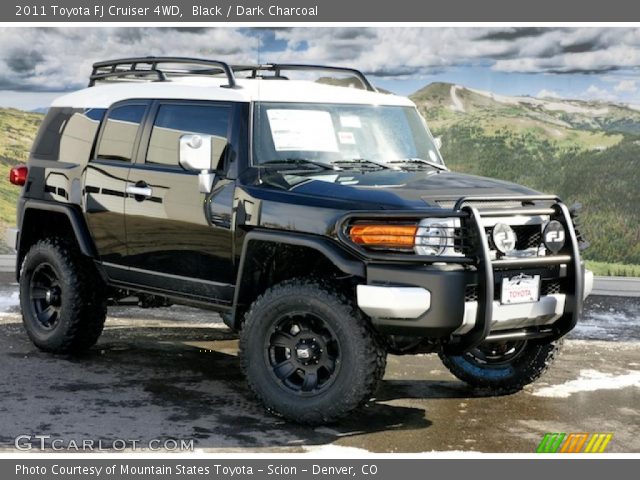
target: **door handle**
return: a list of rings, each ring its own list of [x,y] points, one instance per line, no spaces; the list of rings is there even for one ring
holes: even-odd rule
[[[153,193],[152,187],[147,186],[127,185],[126,189],[126,193],[132,195],[136,197],[151,198]]]

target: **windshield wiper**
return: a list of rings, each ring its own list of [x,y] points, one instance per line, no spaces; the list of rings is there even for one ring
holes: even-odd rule
[[[265,162],[261,162],[255,166],[259,168],[268,168],[291,167],[291,166],[296,167],[310,168],[316,167],[327,170],[340,170],[340,168],[331,164],[300,158],[286,158],[282,159],[270,160]]]
[[[414,164],[427,165],[442,171],[447,171],[448,169],[447,167],[441,164],[427,160],[419,158],[405,158],[407,159],[396,160],[388,162],[390,164]]]
[[[363,167],[369,166],[378,167],[384,169],[398,169],[393,167],[386,163],[362,158],[353,158],[355,159],[344,160],[340,160],[332,162],[335,165],[357,165]]]

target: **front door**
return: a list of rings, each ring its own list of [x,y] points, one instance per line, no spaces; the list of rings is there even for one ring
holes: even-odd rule
[[[128,178],[124,203],[127,252],[125,263],[129,268],[132,281],[163,291],[179,293],[197,300],[230,303],[233,297],[234,271],[232,265],[232,241],[231,222],[212,221],[211,211],[225,211],[231,219],[234,182],[221,178],[215,183],[211,195],[199,192],[198,172],[187,171],[179,165],[179,137],[186,134],[207,134],[215,137],[212,156],[222,166],[229,151],[228,145],[232,126],[232,105],[214,102],[158,101],[153,105],[136,161],[132,166]]]

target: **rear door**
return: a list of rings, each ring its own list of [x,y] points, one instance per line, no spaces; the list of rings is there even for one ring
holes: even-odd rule
[[[104,119],[98,136],[98,140],[93,157],[88,164],[84,179],[84,194],[85,216],[100,258],[107,268],[111,265],[122,265],[127,253],[124,217],[124,204],[126,183],[132,163],[140,142],[144,117],[150,105],[149,101],[132,101],[117,103],[109,109]]]
[[[199,300],[228,303],[232,300],[234,279],[231,260],[232,248],[231,224],[211,221],[211,211],[222,211],[231,216],[234,181],[220,178],[215,184],[212,194],[199,193],[198,172],[187,171],[179,165],[179,137],[185,134],[205,134],[215,136],[212,159],[220,159],[220,167],[225,164],[230,151],[229,144],[232,129],[233,105],[220,102],[157,101],[153,105],[144,133],[137,160],[132,166],[127,182],[125,204],[127,241],[128,251],[125,263],[129,268],[130,279],[133,283],[145,285],[161,291],[170,291]]]

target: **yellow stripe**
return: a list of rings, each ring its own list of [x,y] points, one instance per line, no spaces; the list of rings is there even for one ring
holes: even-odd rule
[[[605,436],[604,434],[594,434],[594,436],[597,436],[597,439],[595,443],[592,448],[592,452],[590,453],[598,453],[598,450]]]
[[[612,434],[607,434],[604,441],[601,446],[599,452],[599,453],[603,453],[604,452],[606,447],[612,438]]]
[[[593,445],[597,437],[597,435],[595,434],[593,434],[587,446],[584,451],[584,453],[590,453]]]

